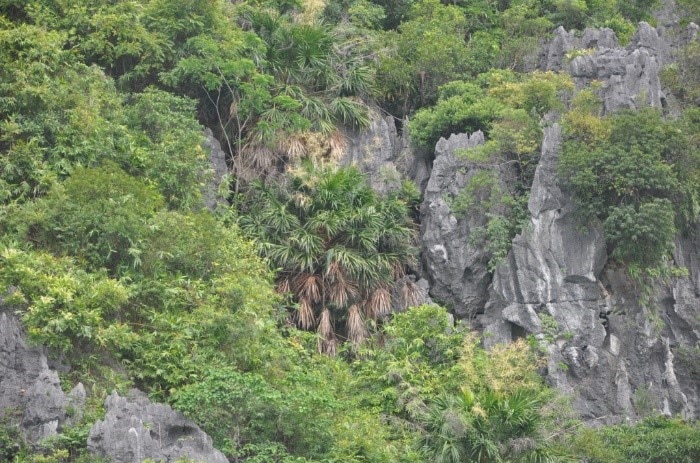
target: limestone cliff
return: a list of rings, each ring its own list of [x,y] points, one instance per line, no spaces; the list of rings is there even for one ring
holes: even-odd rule
[[[462,218],[451,209],[449,201],[478,168],[454,156],[457,149],[468,149],[484,138],[479,134],[453,136],[438,143],[435,152],[436,157],[421,210],[424,271],[431,284],[430,294],[462,318],[476,316],[473,325],[483,331],[487,346],[532,334],[547,352],[549,361],[545,374],[549,382],[572,397],[575,408],[584,418],[612,421],[641,416],[654,410],[696,418],[700,412],[700,378],[684,354],[697,348],[700,336],[700,242],[678,236],[674,258],[676,265],[687,268],[690,276],[654,284],[657,303],[649,308],[638,304],[639,289],[621,268],[608,260],[605,241],[599,224],[582,227],[575,214],[575,206],[557,178],[557,165],[563,139],[559,125],[548,121],[528,205],[530,221],[515,238],[507,258],[492,274],[487,271],[485,254],[473,245],[472,230],[484,222],[484,215],[472,214]],[[677,46],[695,38],[698,28],[692,23],[687,29],[671,31],[668,25],[656,29],[643,22],[628,46],[620,47],[612,30],[585,30],[581,35],[558,28],[540,56],[541,69],[569,72],[580,90],[595,80],[601,82],[600,92],[606,113],[624,109],[638,109],[647,105],[664,108],[669,104],[658,77],[662,66],[671,62]],[[507,182],[509,172],[498,172],[502,181]]]

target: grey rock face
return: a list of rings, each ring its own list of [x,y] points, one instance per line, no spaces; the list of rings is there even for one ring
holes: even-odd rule
[[[226,200],[219,195],[219,188],[228,171],[226,163],[226,155],[217,139],[215,138],[210,128],[204,130],[205,142],[203,146],[208,155],[208,161],[213,172],[213,176],[205,186],[203,192],[205,207],[211,210],[215,209],[219,206],[227,205]]]
[[[395,125],[392,116],[383,117],[376,109],[370,111],[370,126],[361,131],[347,131],[346,136],[347,144],[344,157],[341,162],[346,165],[355,165],[368,175],[371,186],[382,194],[400,188],[401,184],[401,176],[394,162],[399,142]]]
[[[578,89],[585,88],[595,80],[602,83],[601,94],[605,113],[626,109],[639,109],[646,106],[661,108],[665,103],[666,98],[659,80],[659,73],[664,66],[674,61],[674,51],[693,40],[697,35],[698,26],[692,23],[684,30],[680,30],[677,23],[666,21],[656,29],[645,22],[641,22],[634,36],[626,47],[620,47],[613,31],[609,29],[587,29],[580,35],[574,31],[568,32],[560,26],[554,33],[553,37],[544,48],[540,58],[540,69],[567,72],[571,74]]]
[[[659,78],[660,65],[657,59],[650,50],[637,48],[631,51],[624,49],[606,49],[593,55],[579,56],[573,59],[570,65],[570,71],[579,88],[586,86],[593,80],[598,80],[604,82],[601,89],[604,111],[607,113],[624,109],[639,109],[644,106],[661,107],[662,93]]]
[[[27,346],[20,322],[13,314],[2,309],[2,302],[0,298],[0,417],[8,418],[12,422],[18,422],[23,433],[30,442],[35,443],[45,438],[54,436],[67,417],[66,410],[70,400],[61,389],[57,373],[48,367],[46,356],[41,348]]]
[[[469,247],[468,230],[484,218],[475,213],[459,221],[451,212],[447,198],[465,186],[470,167],[447,155],[438,155],[423,206],[423,252],[432,285],[431,292],[440,302],[450,301],[457,316],[480,311],[475,325],[485,332],[484,343],[489,346],[532,334],[550,354],[546,380],[570,396],[581,417],[611,421],[642,416],[654,410],[694,418],[700,413],[700,382],[696,368],[683,364],[685,353],[700,347],[700,246],[696,238],[677,238],[674,264],[688,269],[689,276],[656,283],[652,289],[656,302],[646,308],[639,303],[640,288],[618,265],[608,263],[606,244],[599,223],[580,224],[572,201],[557,179],[557,164],[561,149],[561,128],[556,124],[545,129],[541,156],[533,182],[528,208],[531,217],[529,225],[514,239],[507,259],[491,275],[474,271],[483,255]],[[664,99],[658,76],[661,66],[671,61],[680,36],[642,23],[628,47],[620,48],[611,30],[586,30],[581,36],[559,28],[541,57],[541,68],[570,72],[580,90],[595,80],[602,82],[601,92],[606,112],[650,106],[661,107]],[[459,138],[438,145],[437,151],[454,150]],[[566,54],[576,49],[591,49],[568,61]]]
[[[430,171],[430,160],[413,149],[410,144],[407,126],[407,121],[403,121],[403,132],[399,136],[394,118],[382,115],[379,109],[371,108],[369,113],[370,125],[362,131],[345,130],[346,146],[345,153],[340,163],[344,165],[355,165],[368,175],[369,182],[374,189],[383,194],[400,189],[402,180],[411,179],[422,191],[425,187]]]
[[[104,420],[96,422],[91,429],[88,441],[88,449],[95,454],[110,459],[116,463],[139,463],[148,458],[158,462],[173,462],[185,458],[200,463],[228,463],[226,457],[212,446],[211,438],[194,423],[166,405],[152,403],[146,396],[136,390],[127,397],[123,397],[114,392],[106,400],[107,413]]]
[[[479,131],[470,136],[465,134],[452,135],[448,140],[443,138],[436,144],[434,165],[424,195],[424,199],[421,208],[421,247],[425,272],[431,284],[430,295],[439,302],[452,308],[458,317],[463,318],[471,316],[483,308],[488,296],[488,289],[491,279],[487,266],[489,256],[480,244],[472,242],[471,237],[474,230],[485,225],[486,221],[484,214],[461,214],[453,210],[452,200],[460,194],[477,172],[483,168],[476,165],[459,156],[457,152],[480,146],[484,141],[484,135]],[[506,166],[499,168],[498,174],[505,182],[509,177],[509,170]]]
[[[605,241],[599,226],[594,224],[584,226],[577,221],[574,206],[557,181],[556,166],[561,144],[561,130],[556,124],[545,130],[541,159],[536,171],[528,207],[531,215],[530,225],[515,238],[507,260],[496,269],[484,313],[478,320],[487,346],[532,334],[539,340],[550,356],[546,378],[553,385],[572,396],[574,406],[583,418],[617,421],[625,417],[637,417],[655,411],[697,418],[700,382],[683,371],[688,369],[678,362],[674,350],[695,348],[700,340],[700,245],[692,239],[678,239],[675,264],[689,268],[689,276],[658,284],[654,288],[658,305],[643,308],[638,302],[640,289],[620,267],[607,265]]]
[[[491,335],[486,337],[488,343],[509,342],[521,332],[541,333],[543,324],[539,314],[545,314],[558,325],[573,335],[573,341],[581,345],[601,346],[605,337],[605,330],[599,319],[599,307],[600,289],[596,279],[606,263],[606,248],[600,228],[595,226],[587,228],[581,226],[572,213],[574,206],[557,184],[555,173],[561,142],[561,128],[556,124],[545,130],[541,159],[536,171],[528,207],[532,217],[529,226],[515,238],[507,260],[495,270],[488,306],[480,322]]]
[[[544,48],[540,58],[540,68],[544,70],[561,71],[568,71],[568,65],[567,54],[576,50],[587,50],[598,49],[602,50],[616,48],[619,46],[614,32],[610,28],[598,29],[586,28],[580,37],[575,31],[568,32],[561,26],[555,30],[552,38]]]

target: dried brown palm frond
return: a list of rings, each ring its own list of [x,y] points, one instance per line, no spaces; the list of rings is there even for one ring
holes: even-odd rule
[[[316,320],[313,311],[313,307],[309,300],[305,298],[300,298],[299,305],[297,312],[297,322],[299,327],[307,330],[312,328],[316,325]]]
[[[281,293],[282,294],[290,293],[291,289],[290,282],[288,278],[282,278],[277,284],[277,292]]]
[[[392,276],[395,281],[400,279],[404,277],[405,275],[405,270],[404,266],[402,262],[396,262],[392,265],[391,270]]]
[[[317,329],[317,331],[323,339],[335,339],[335,334],[331,315],[330,310],[326,308],[322,311],[319,323]]]
[[[245,159],[244,159],[239,156],[234,159],[233,164],[237,178],[245,183],[248,183],[255,179],[259,177],[259,172],[257,172],[255,168],[247,163]]]
[[[402,309],[406,309],[409,307],[413,307],[418,305],[420,301],[421,297],[421,292],[420,288],[416,283],[409,279],[406,279],[400,289],[399,292],[400,305]]]
[[[312,203],[313,199],[307,194],[302,192],[296,192],[292,194],[292,199],[296,207],[303,210],[307,210]]]
[[[285,153],[289,160],[292,162],[296,161],[307,154],[307,149],[304,134],[301,133],[297,134],[291,134],[280,140],[278,147],[279,151]]]
[[[327,295],[329,302],[338,307],[343,307],[347,305],[349,298],[348,290],[347,285],[344,280],[336,280],[335,282],[328,284]]]
[[[359,294],[357,287],[353,284],[349,282],[343,277],[336,279],[333,283],[328,283],[326,292],[328,300],[337,307],[345,307],[348,303],[350,301],[357,298]]]
[[[347,146],[347,140],[344,134],[340,130],[336,130],[335,132],[331,134],[328,140],[329,146],[329,153],[330,161],[334,162],[338,162],[342,158],[345,153]]]
[[[253,145],[250,150],[245,150],[242,154],[246,157],[248,162],[254,167],[260,170],[267,170],[273,165],[277,155],[269,148],[263,145]]]
[[[320,353],[326,354],[330,356],[334,356],[336,352],[336,345],[337,341],[336,339],[330,312],[328,309],[324,309],[321,315],[320,321],[317,328],[317,331],[319,335],[318,348]]]
[[[536,449],[537,449],[538,445],[537,441],[530,437],[519,437],[517,438],[512,438],[508,440],[505,446],[507,448],[510,455],[517,456],[523,455]]]
[[[334,259],[328,265],[325,272],[327,281],[331,282],[335,282],[338,278],[344,278],[344,274],[341,266],[339,262]]]
[[[327,340],[323,339],[319,339],[318,344],[318,349],[319,353],[327,355],[330,357],[334,357],[336,355],[337,347],[337,339]]]
[[[371,319],[377,320],[375,319],[388,315],[391,311],[391,292],[386,287],[380,287],[373,291],[369,298],[365,302],[364,307],[366,316]]]
[[[323,281],[319,275],[303,273],[294,278],[292,285],[293,292],[301,299],[306,299],[312,303],[317,303],[321,301],[322,297]]]
[[[357,348],[367,336],[368,334],[362,314],[359,306],[356,304],[351,306],[348,312],[347,328],[348,340],[352,343],[353,347]]]

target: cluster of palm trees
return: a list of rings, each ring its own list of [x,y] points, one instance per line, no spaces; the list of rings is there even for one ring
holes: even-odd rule
[[[411,297],[392,297],[393,284],[404,275],[406,266],[413,257],[413,231],[405,203],[397,197],[382,198],[368,186],[362,174],[355,168],[315,167],[307,161],[284,182],[253,182],[243,205],[239,221],[244,231],[255,238],[260,251],[278,270],[277,284],[280,291],[292,293],[297,306],[293,317],[300,328],[319,332],[319,351],[333,355],[339,341],[346,340],[357,346],[368,336],[371,323],[388,314],[395,304],[405,305],[411,302]]]

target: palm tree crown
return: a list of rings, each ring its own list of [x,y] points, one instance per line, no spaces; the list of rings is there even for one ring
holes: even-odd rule
[[[363,175],[355,168],[330,169],[305,163],[295,172],[287,185],[254,183],[240,219],[241,227],[257,240],[261,254],[279,269],[278,286],[281,291],[292,293],[298,305],[295,315],[296,322],[302,329],[315,329],[320,333],[319,350],[334,354],[338,337],[335,332],[341,333],[356,346],[368,333],[367,323],[389,313],[392,307],[391,284],[404,275],[404,267],[412,258],[412,231],[405,203],[396,197],[381,198],[365,182]]]

